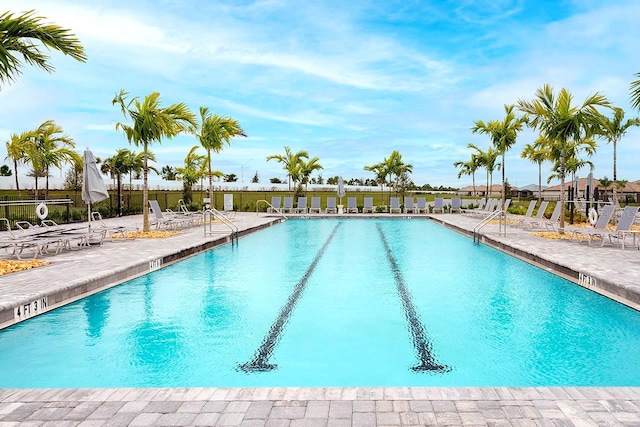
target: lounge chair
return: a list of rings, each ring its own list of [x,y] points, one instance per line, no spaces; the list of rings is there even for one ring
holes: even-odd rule
[[[298,197],[297,201],[297,205],[295,209],[294,210],[295,213],[301,213],[305,214],[308,212],[307,203],[307,197],[302,196],[304,197]]]
[[[293,203],[293,197],[288,196],[283,198],[283,206],[281,211],[284,213],[292,213],[294,212]]]
[[[461,198],[456,197],[451,199],[451,207],[450,212],[453,213],[457,211],[459,213],[461,213]]]
[[[174,216],[170,217],[165,217],[159,205],[157,200],[149,200],[150,208],[153,214],[152,223],[156,225],[156,229],[164,228],[167,229],[174,229],[183,228],[189,226],[193,224],[193,219],[187,218],[178,218]]]
[[[326,208],[325,213],[329,214],[330,213],[336,214],[337,212],[336,198],[334,197],[328,197],[327,200],[327,204]]]
[[[416,205],[415,207],[416,213],[420,214],[421,213],[429,213],[428,207],[427,205],[426,198],[424,197],[417,197]]]
[[[321,201],[320,197],[312,197],[311,202],[311,207],[310,207],[308,212],[311,213],[318,213],[318,215],[321,211],[321,206],[320,208]]]
[[[390,201],[389,213],[395,213],[393,212],[402,213],[402,210],[400,206],[399,197],[392,197],[391,196]]]
[[[531,230],[535,226],[536,226],[543,220],[546,209],[549,202],[547,201],[542,201],[535,216],[527,219],[523,219],[522,224],[523,229]]]
[[[373,205],[373,198],[371,197],[364,197],[364,205],[362,211],[362,213],[366,213],[368,212],[373,213],[375,212],[375,208]]]
[[[44,241],[35,236],[19,236],[13,233],[8,218],[0,218],[0,221],[5,222],[8,236],[2,236],[0,239],[0,249],[4,249],[6,254],[9,256],[14,256],[21,261],[23,252],[27,250],[32,251],[32,258],[36,259],[38,255],[46,253],[46,248],[49,243],[48,241]]]
[[[92,227],[96,230],[103,230],[105,233],[105,239],[109,241],[116,241],[135,240],[137,236],[138,228],[131,229],[124,226],[110,226],[105,223],[99,211],[91,211],[92,221]],[[116,238],[113,238],[115,234]]]
[[[268,213],[281,213],[281,197],[279,196],[272,196],[270,205],[271,205],[267,210]]]
[[[439,211],[441,212],[439,213],[444,213],[444,201],[442,197],[436,197],[434,201],[434,206],[432,212],[432,213],[436,213]]]
[[[531,200],[527,209],[526,213],[523,215],[508,215],[508,220],[511,221],[511,225],[515,227],[519,227],[523,225],[526,220],[530,219],[534,209],[537,202],[536,200]]]
[[[486,198],[482,198],[479,202],[477,207],[475,208],[466,208],[461,210],[461,213],[467,215],[473,215],[476,213],[475,212],[483,210],[485,206],[486,202]]]
[[[413,197],[405,197],[404,200],[404,213],[411,213],[415,214],[417,209],[417,208],[414,204],[414,202]]]
[[[602,240],[602,247],[606,241],[605,237],[608,237],[610,242],[613,244],[613,238],[625,237],[623,234],[629,232],[635,218],[635,214],[637,213],[638,207],[626,207],[624,210],[619,222],[614,230],[608,230],[607,228],[613,215],[614,205],[605,205],[601,210],[597,221],[593,228],[571,228],[572,233],[571,238],[580,236],[579,241],[583,241],[582,236],[586,237],[590,246],[596,236]]]
[[[359,211],[357,207],[357,204],[356,197],[348,197],[347,212],[348,213],[359,213]]]
[[[602,247],[607,240],[613,245],[613,239],[617,239],[616,246],[618,242],[623,250],[625,247],[625,238],[628,236],[633,236],[635,241],[637,233],[639,232],[631,230],[632,225],[634,225],[638,211],[640,207],[636,206],[626,206],[622,212],[615,230],[609,232],[605,232],[600,236],[602,239]]]
[[[548,220],[543,221],[543,225],[544,224],[547,231],[557,231],[559,227],[559,220],[561,211],[561,207],[562,205],[559,201],[554,208],[554,210],[551,216]]]

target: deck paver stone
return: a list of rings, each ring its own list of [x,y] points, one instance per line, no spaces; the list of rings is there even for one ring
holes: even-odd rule
[[[202,413],[197,414],[192,423],[193,425],[202,426],[215,426],[218,421],[221,415],[220,413],[210,412]]]
[[[400,414],[396,412],[376,412],[377,422],[378,425],[401,425]]]
[[[450,401],[432,401],[433,409],[436,412],[452,412],[456,411],[456,408],[454,402]]]
[[[246,411],[244,419],[266,419],[268,416],[274,404],[270,401],[251,401],[249,407]]]
[[[155,425],[156,421],[159,419],[162,414],[158,413],[140,413],[130,422],[129,427],[137,427],[139,426],[144,427],[148,426]]]
[[[266,427],[289,427],[291,423],[291,421],[287,419],[273,419],[271,418],[266,421],[265,426]]]
[[[317,401],[313,400],[308,402],[306,407],[305,418],[316,418],[329,419],[329,413],[331,402],[329,401]]]
[[[348,419],[329,419],[327,422],[327,427],[351,427],[352,425],[352,421]]]
[[[349,401],[331,401],[330,404],[329,419],[351,419],[353,411],[352,403]]]
[[[223,413],[244,413],[248,410],[251,405],[251,402],[247,401],[231,401],[233,402],[229,402],[225,409]]]
[[[376,406],[374,401],[369,400],[363,401],[365,400],[354,400],[352,403],[353,407],[353,411],[354,413],[361,412],[374,412]]]
[[[357,412],[353,414],[352,423],[353,426],[375,426],[377,421],[376,420],[376,412]]]
[[[157,401],[153,401],[148,403],[148,405],[144,408],[144,412],[163,413],[174,413],[179,409],[183,402],[177,401],[163,401],[159,402]]]
[[[196,414],[192,413],[164,413],[155,421],[154,425],[159,426],[168,426],[172,427],[183,426],[190,426],[196,417]],[[243,414],[225,414],[228,415],[232,415],[239,416],[241,421]],[[220,424],[221,425],[238,425],[240,422],[232,424]],[[220,419],[217,421],[220,423]]]
[[[300,419],[304,417],[306,411],[306,407],[300,406],[274,406],[271,411],[270,418],[277,419]]]
[[[434,412],[418,412],[418,418],[421,425],[433,426],[437,425],[437,421],[436,416]]]

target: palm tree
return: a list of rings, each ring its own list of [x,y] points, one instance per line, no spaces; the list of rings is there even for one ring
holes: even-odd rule
[[[14,133],[10,135],[10,139],[5,142],[7,153],[5,160],[11,160],[13,164],[15,176],[16,189],[20,196],[20,190],[18,176],[18,165],[25,162],[28,158],[25,150],[26,150],[27,145],[33,136],[32,132],[28,131],[20,133],[19,135]]]
[[[549,152],[544,147],[543,137],[539,137],[534,144],[526,144],[523,149],[521,153],[521,158],[527,159],[537,164],[538,165],[539,179],[538,204],[541,200],[541,195],[542,187],[541,183],[542,173],[541,168],[544,161],[549,159]]]
[[[163,138],[171,138],[181,133],[190,131],[197,126],[196,118],[184,103],[173,104],[165,108],[160,107],[159,93],[155,92],[148,95],[142,101],[137,97],[127,100],[128,93],[122,90],[112,100],[113,105],[118,104],[124,116],[134,122],[130,125],[116,122],[116,130],[121,129],[125,134],[128,141],[136,146],[142,146],[144,163],[143,168],[143,231],[149,231],[148,208],[148,175],[149,145],[155,142],[161,143]]]
[[[613,143],[613,197],[614,201],[617,201],[617,193],[616,189],[617,175],[617,144],[620,140],[632,126],[640,126],[640,118],[631,118],[624,122],[624,109],[616,107],[613,110],[613,118],[604,117],[603,132],[602,136],[606,138],[608,143]]]
[[[632,82],[630,86],[631,95],[631,99],[630,99],[632,107],[640,110],[640,72],[635,74],[635,76],[639,79],[637,80]]]
[[[486,196],[488,200],[491,194],[493,172],[494,172],[496,168],[500,169],[500,165],[496,163],[498,158],[499,152],[492,147],[489,147],[486,152],[482,150],[478,147],[469,142],[468,147],[476,151],[476,152],[472,154],[472,159],[474,155],[477,162],[478,167],[483,167],[486,171]]]
[[[564,210],[565,196],[564,191],[566,164],[569,153],[571,141],[580,141],[596,133],[603,124],[603,117],[596,107],[609,107],[609,101],[602,95],[597,93],[588,97],[581,106],[577,107],[571,105],[573,97],[565,88],[561,89],[557,96],[553,93],[553,88],[547,84],[537,90],[532,101],[518,100],[518,107],[527,117],[529,126],[539,130],[549,144],[546,148],[548,148],[553,159],[558,161],[560,179],[561,183],[561,193],[560,233],[564,232]]]
[[[323,166],[319,162],[319,157],[314,157],[307,161],[301,160],[299,164],[300,175],[302,179],[301,183],[305,183],[305,191],[308,184],[309,178],[312,173],[317,170],[322,170]]]
[[[198,154],[197,151],[200,146],[193,146],[184,159],[184,167],[176,167],[177,178],[183,181],[183,200],[186,205],[190,204],[192,200],[192,188],[202,176],[206,175],[206,167],[207,156]]]
[[[381,192],[384,192],[384,186],[386,179],[389,174],[389,170],[387,168],[385,163],[381,162],[373,165],[365,166],[364,165],[364,169],[368,171],[374,172],[375,176],[375,181],[381,185]]]
[[[504,212],[505,194],[505,153],[515,145],[518,132],[522,130],[524,119],[515,115],[513,105],[504,105],[506,116],[502,121],[494,120],[484,123],[482,120],[474,122],[472,129],[473,133],[487,134],[490,136],[492,143],[498,154],[502,156],[501,168],[502,174],[502,206],[503,216],[507,214]]]
[[[66,135],[58,135],[63,133],[63,129],[51,120],[44,122],[33,132],[26,145],[25,149],[26,157],[32,165],[36,182],[36,197],[38,188],[37,181],[41,171],[46,178],[45,197],[48,197],[50,169],[53,167],[61,168],[64,163],[76,163],[81,162],[81,156],[73,150],[75,143],[73,139]]]
[[[43,53],[38,43],[49,49],[57,50],[81,62],[86,62],[87,58],[79,41],[70,31],[54,24],[45,24],[42,17],[34,16],[34,11],[32,10],[16,16],[9,12],[5,12],[0,15],[0,84],[11,82],[20,74],[23,66],[22,62],[36,66],[48,72],[52,72],[54,68],[49,62],[50,57]]]
[[[402,155],[396,150],[394,150],[389,157],[384,159],[383,163],[385,164],[388,171],[388,175],[390,179],[390,184],[392,183],[391,179],[394,175],[396,178],[392,181],[396,184],[393,186],[397,189],[400,178],[404,175],[412,172],[413,164],[405,164],[402,159]]]
[[[600,185],[603,187],[604,187],[603,194],[603,198],[607,199],[606,198],[606,192],[609,187],[614,182],[611,180],[606,176],[604,176],[604,177],[598,180]]]
[[[229,117],[223,117],[210,113],[208,107],[200,107],[200,113],[201,123],[195,134],[203,148],[207,151],[207,159],[209,182],[209,198],[213,202],[213,176],[211,166],[211,151],[218,153],[222,150],[224,144],[230,145],[231,138],[238,136],[247,136],[236,120]]]
[[[301,150],[294,154],[288,146],[284,146],[285,154],[283,155],[271,155],[266,157],[267,162],[273,159],[278,161],[278,162],[283,164],[283,169],[287,172],[289,191],[291,190],[291,181],[293,180],[295,185],[296,179],[294,178],[298,178],[300,172],[299,169],[300,163],[304,159],[308,159],[309,155],[307,151]]]
[[[464,162],[460,161],[454,162],[453,166],[460,169],[457,176],[459,180],[463,175],[472,176],[472,182],[474,197],[476,196],[475,173],[479,167],[476,156],[472,156],[471,160]]]

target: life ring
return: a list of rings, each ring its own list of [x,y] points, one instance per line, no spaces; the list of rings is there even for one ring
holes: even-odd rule
[[[598,218],[598,214],[596,210],[594,208],[590,208],[588,216],[589,222],[593,227],[596,223]]]
[[[40,203],[36,208],[36,214],[40,220],[44,220],[48,215],[48,208],[45,203]]]

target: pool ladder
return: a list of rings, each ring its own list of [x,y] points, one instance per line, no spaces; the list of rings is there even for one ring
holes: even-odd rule
[[[498,210],[493,212],[482,220],[482,221],[475,226],[473,230],[473,239],[474,243],[480,243],[480,237],[481,239],[480,230],[492,220],[501,215],[506,211]],[[505,225],[505,235],[506,233],[506,223]]]
[[[283,213],[281,208],[276,208],[270,203],[266,200],[261,199],[263,200],[258,200],[256,203],[256,213],[258,216],[259,212],[259,204],[262,202],[269,206],[273,211],[274,212],[280,214],[281,217],[282,215],[283,220],[288,220],[287,216]]]
[[[210,207],[210,208],[204,210],[203,216],[204,230],[204,237],[212,235],[216,233],[212,227],[212,223],[214,219],[218,219],[230,229],[231,233],[231,242],[233,246],[235,240],[236,245],[238,243],[238,239],[239,231],[238,227],[232,222],[221,212],[214,208]]]

